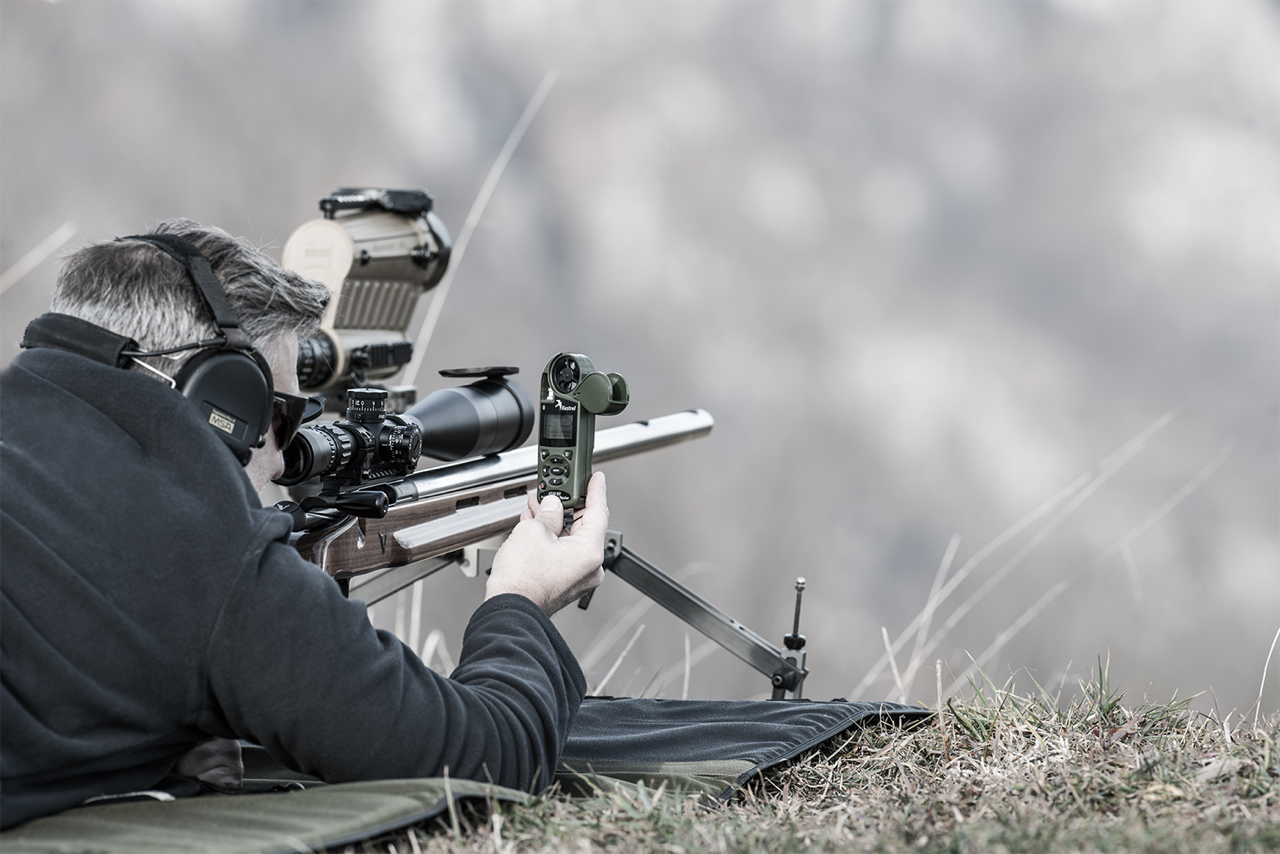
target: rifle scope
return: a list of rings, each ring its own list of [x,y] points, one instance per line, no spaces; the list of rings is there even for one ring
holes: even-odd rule
[[[401,416],[385,414],[386,389],[352,389],[348,394],[347,420],[302,428],[284,452],[285,472],[275,483],[291,487],[321,477],[323,490],[335,491],[402,478],[415,471],[419,455],[448,461],[503,452],[522,445],[531,432],[534,418],[532,402],[522,385],[506,377],[519,371],[512,366],[441,371],[443,377],[482,377],[470,385],[439,390],[430,394]]]

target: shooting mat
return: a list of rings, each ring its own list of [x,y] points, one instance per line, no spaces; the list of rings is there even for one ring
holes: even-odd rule
[[[437,778],[375,781],[329,785],[277,766],[260,748],[245,748],[246,788],[260,793],[233,795],[212,794],[161,802],[152,800],[84,806],[29,822],[0,834],[0,849],[7,854],[233,854],[285,854],[321,850],[341,850],[343,846],[433,819],[448,820],[449,803],[481,809],[491,802],[525,803],[529,796],[517,791],[475,782]],[[621,786],[668,784],[668,791],[703,794],[709,799],[727,799],[744,782],[857,725],[879,722],[914,723],[932,715],[927,709],[890,703],[722,701],[587,698],[565,748],[557,781],[566,795],[595,796]],[[281,783],[304,786],[297,791],[261,792]]]
[[[670,789],[700,793],[717,800],[725,800],[750,779],[860,724],[877,722],[910,724],[928,718],[933,713],[927,708],[890,703],[847,702],[682,700],[590,697],[584,701],[562,755],[557,781],[565,791],[589,796],[593,787],[606,789],[613,779],[655,787],[665,781]]]

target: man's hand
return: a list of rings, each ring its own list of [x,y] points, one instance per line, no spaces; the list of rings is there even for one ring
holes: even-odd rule
[[[563,530],[564,512],[560,499],[549,494],[539,506],[536,502],[536,491],[529,491],[529,506],[522,512],[520,521],[494,557],[492,570],[486,585],[486,600],[507,592],[528,597],[549,616],[598,586],[603,579],[602,563],[608,519],[605,478],[603,472],[596,472],[589,481],[585,508],[572,526],[572,533],[566,536]]]
[[[173,773],[184,776],[197,778],[211,784],[227,789],[242,789],[244,773],[241,747],[238,741],[221,738],[212,738],[204,741],[178,758],[173,769]]]

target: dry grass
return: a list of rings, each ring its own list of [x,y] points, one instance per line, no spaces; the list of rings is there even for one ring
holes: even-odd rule
[[[419,829],[347,849],[351,852],[444,852],[645,851],[677,853],[703,851],[790,851],[1219,852],[1280,850],[1280,718],[1225,720],[1191,711],[1186,702],[1127,704],[1110,690],[1105,667],[1071,700],[1050,696],[1030,679],[1031,691],[983,682],[930,723],[910,729],[874,727],[831,742],[753,784],[728,806],[707,807],[673,793],[628,787],[585,801],[548,795],[527,806],[432,829]]]

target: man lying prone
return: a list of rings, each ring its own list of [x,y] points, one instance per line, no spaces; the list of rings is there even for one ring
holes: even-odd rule
[[[581,669],[548,617],[599,584],[608,513],[603,475],[592,478],[584,516],[565,537],[558,498],[531,505],[495,559],[483,603],[469,620],[458,666],[448,680],[436,674],[394,636],[371,628],[362,603],[345,600],[335,583],[289,547],[290,517],[260,505],[256,493],[283,470],[282,448],[297,428],[297,341],[314,333],[326,308],[328,289],[282,268],[242,241],[188,221],[171,221],[142,236],[89,246],[67,258],[51,310],[28,331],[26,349],[0,378],[0,592],[0,826],[7,828],[105,794],[151,789],[175,771],[233,783],[235,775],[216,775],[225,755],[208,745],[209,739],[246,739],[262,745],[281,763],[328,781],[449,775],[524,789],[548,784],[586,687]]]

